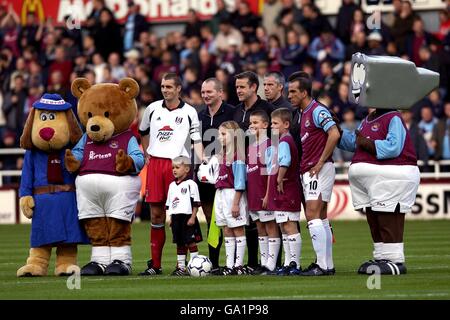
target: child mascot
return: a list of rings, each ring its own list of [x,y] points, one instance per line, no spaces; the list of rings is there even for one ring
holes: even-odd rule
[[[352,194],[352,199],[355,209],[365,211],[373,242],[373,259],[363,263],[358,270],[358,274],[370,274],[374,273],[398,275],[407,273],[405,262],[403,238],[405,215],[410,213],[415,200],[420,180],[420,174],[417,164],[416,154],[407,128],[398,109],[409,109],[415,103],[439,85],[439,74],[422,68],[417,68],[412,62],[395,57],[381,56],[367,56],[356,52],[352,57],[352,69],[349,94],[350,101],[374,109],[361,123],[355,132],[344,130],[339,147],[345,150],[355,152],[349,170],[349,181]]]
[[[76,78],[72,84],[71,88],[73,95],[79,99],[77,109],[80,120],[87,131],[72,150],[66,150],[65,164],[68,171],[79,173],[76,182],[79,217],[92,244],[91,261],[81,269],[81,276],[100,275],[131,275],[132,258],[131,249],[131,223],[134,217],[135,209],[140,196],[141,181],[138,174],[144,165],[144,158],[137,141],[129,128],[137,113],[137,107],[135,99],[139,92],[139,87],[136,81],[130,78],[123,78],[119,84],[102,83],[91,86],[86,78]]]
[[[19,193],[21,210],[27,218],[32,219],[31,230],[31,248],[26,264],[17,271],[17,276],[43,276],[47,275],[49,261],[53,247],[56,247],[56,259],[55,276],[69,275],[77,270],[77,243],[89,243],[86,235],[78,220],[78,215],[75,190],[75,177],[64,168],[63,162],[65,149],[73,145],[80,139],[82,132],[71,109],[71,105],[63,100],[58,94],[44,94],[41,99],[35,102],[28,116],[20,142],[21,147],[26,149],[23,166]]]

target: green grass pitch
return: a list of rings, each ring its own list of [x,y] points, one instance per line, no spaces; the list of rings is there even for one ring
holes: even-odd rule
[[[16,270],[25,263],[28,252],[30,225],[0,225],[0,299],[196,299],[230,299],[234,300],[255,299],[450,299],[450,221],[407,221],[405,229],[405,251],[407,262],[408,274],[401,276],[382,276],[381,281],[381,288],[369,290],[367,286],[368,276],[356,275],[356,269],[361,263],[371,257],[371,243],[368,227],[365,222],[335,221],[333,225],[336,241],[334,248],[334,259],[337,272],[333,277],[306,278],[300,277],[256,276],[240,276],[193,278],[189,277],[179,278],[169,276],[176,263],[175,245],[171,243],[171,233],[167,228],[167,239],[163,256],[163,275],[152,277],[141,277],[136,274],[144,270],[149,253],[149,222],[133,224],[133,275],[125,277],[82,277],[80,290],[68,290],[65,279],[53,276],[54,264],[54,250],[49,270],[49,276],[38,278],[16,278]],[[311,241],[303,220],[301,224],[303,236],[302,265],[307,266],[313,259]],[[80,267],[89,261],[90,254],[90,246],[79,246],[79,261]],[[200,244],[200,254],[207,254],[207,246],[205,241]],[[222,248],[222,262],[223,264],[224,248]]]

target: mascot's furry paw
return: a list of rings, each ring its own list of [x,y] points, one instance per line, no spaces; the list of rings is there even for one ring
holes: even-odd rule
[[[117,154],[116,157],[116,171],[120,173],[125,173],[129,171],[133,168],[133,162],[132,158],[125,153],[124,150],[120,149]]]
[[[30,253],[25,266],[21,267],[17,272],[17,276],[20,277],[43,276],[47,276],[48,265],[51,253],[51,247],[40,247],[38,248],[31,248]]]
[[[31,219],[33,215],[33,209],[35,205],[34,200],[32,196],[25,196],[20,198],[20,206],[21,210],[25,217],[26,217],[29,219]]]
[[[81,162],[76,159],[73,155],[70,149],[66,149],[65,154],[65,158],[64,160],[66,169],[70,172],[72,173],[77,171],[80,168]]]
[[[58,265],[55,269],[55,275],[58,276],[69,276],[75,273],[76,271],[81,269],[75,264],[60,264],[62,265]]]
[[[47,274],[47,269],[40,266],[38,265],[28,264],[18,269],[17,273],[17,277],[29,277],[42,276],[46,276]]]
[[[55,276],[69,276],[75,273],[80,273],[80,269],[77,265],[77,245],[73,244],[71,245],[64,245],[58,246],[56,251],[56,255]]]

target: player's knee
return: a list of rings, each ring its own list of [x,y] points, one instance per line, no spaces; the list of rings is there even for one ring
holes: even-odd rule
[[[151,211],[151,223],[154,224],[164,224],[166,216],[164,208],[161,208],[161,206],[153,206],[152,204]]]
[[[258,236],[267,236],[267,234],[266,229],[264,224],[259,221],[255,221],[256,223],[257,228]]]
[[[297,225],[295,221],[287,221],[284,226],[284,229],[287,234],[293,234],[298,233]]]
[[[279,237],[279,229],[275,221],[270,221],[266,223],[265,228],[266,226],[266,231],[269,237]]]

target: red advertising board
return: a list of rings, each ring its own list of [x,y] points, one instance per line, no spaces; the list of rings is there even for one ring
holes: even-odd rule
[[[57,24],[63,24],[65,21],[65,17],[69,16],[73,19],[76,19],[83,24],[93,9],[92,0],[0,0],[0,3],[5,6],[11,6],[21,19],[22,23],[29,12],[33,12],[42,21],[50,17]],[[187,14],[189,9],[195,9],[202,20],[208,19],[217,12],[217,0],[134,0],[134,3],[139,5],[141,14],[145,16],[149,22],[153,23],[170,22],[181,22],[186,20]],[[106,5],[114,12],[116,19],[120,22],[124,22],[128,12],[128,0],[105,0]],[[258,12],[261,0],[247,0],[253,11]]]

